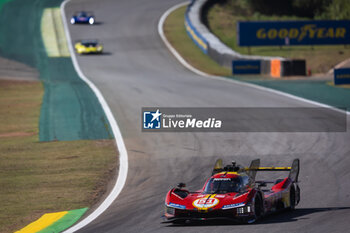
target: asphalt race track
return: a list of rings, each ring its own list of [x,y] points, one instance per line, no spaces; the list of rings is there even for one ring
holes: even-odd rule
[[[78,62],[84,74],[99,88],[106,99],[121,129],[129,155],[129,171],[125,187],[115,202],[99,218],[78,232],[134,232],[252,232],[347,232],[350,226],[350,133],[141,133],[141,108],[157,106],[162,107],[312,107],[313,105],[265,91],[223,81],[213,80],[201,77],[184,68],[169,52],[159,37],[157,30],[158,20],[167,9],[182,1],[174,0],[72,0],[66,7],[67,18],[79,10],[93,10],[96,17],[97,24],[93,26],[83,25],[69,25],[73,41],[79,39],[100,39],[104,46],[106,54],[94,56],[78,56]],[[162,223],[165,193],[180,181],[185,182],[190,190],[199,189],[210,174],[212,167],[217,157],[222,157],[228,162],[233,159],[247,166],[251,159],[261,158],[263,165],[290,165],[294,158],[301,158],[300,186],[302,191],[301,202],[295,211],[269,216],[259,223],[252,225],[238,225],[219,222],[178,226]]]

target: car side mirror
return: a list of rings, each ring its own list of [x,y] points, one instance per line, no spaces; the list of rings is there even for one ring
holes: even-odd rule
[[[176,186],[181,189],[182,188],[186,187],[186,184],[181,182],[182,183],[180,183]]]

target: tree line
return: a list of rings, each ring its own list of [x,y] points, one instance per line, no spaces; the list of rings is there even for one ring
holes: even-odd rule
[[[275,15],[280,16],[284,15],[291,16],[303,17],[312,19],[335,20],[341,20],[350,19],[350,0],[222,0],[217,1],[223,3],[229,7],[238,7],[244,12],[249,14],[253,14],[258,13],[264,15]]]

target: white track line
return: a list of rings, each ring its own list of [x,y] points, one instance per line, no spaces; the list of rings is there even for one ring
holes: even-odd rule
[[[195,68],[185,61],[181,56],[172,46],[167,39],[164,34],[163,28],[165,20],[172,12],[181,7],[190,3],[187,0],[186,2],[178,4],[168,9],[161,17],[158,23],[158,32],[161,38],[166,46],[179,62],[188,69],[193,72],[203,77],[233,83],[238,85],[247,86],[261,90],[273,93],[287,97],[304,102],[326,108],[329,108],[336,111],[350,115],[350,112],[339,109],[329,105],[324,104],[314,101],[310,100],[290,94],[280,91],[261,86],[253,84],[218,76],[211,75],[203,72]]]
[[[71,0],[65,0],[61,5],[61,13],[68,44],[69,49],[74,67],[81,79],[86,82],[95,94],[101,105],[105,113],[111,127],[116,143],[119,153],[119,161],[120,163],[118,177],[116,182],[111,192],[98,208],[85,218],[77,224],[63,232],[68,233],[74,232],[82,228],[90,223],[106,210],[113,202],[118,196],[122,190],[125,184],[127,176],[128,168],[128,157],[126,148],[120,130],[114,117],[107,103],[101,93],[98,89],[82,72],[78,64],[76,57],[75,52],[73,48],[65,13],[65,5]]]

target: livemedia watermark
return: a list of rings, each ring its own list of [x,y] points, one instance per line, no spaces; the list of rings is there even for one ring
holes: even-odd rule
[[[234,108],[178,108],[156,107],[144,107],[142,110],[142,132],[346,132],[347,126],[346,113],[328,108]]]

